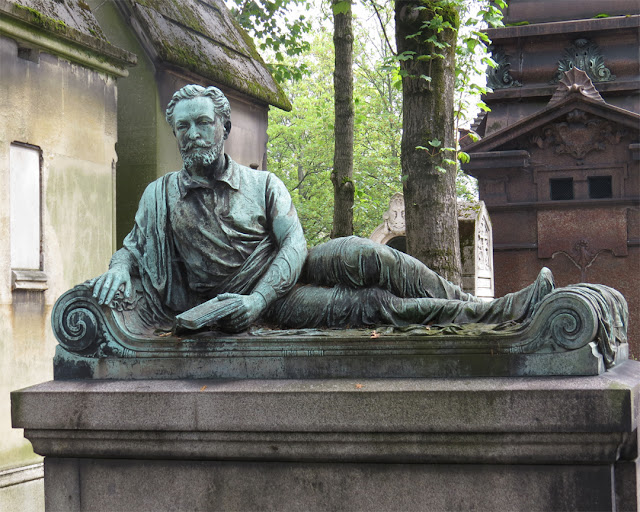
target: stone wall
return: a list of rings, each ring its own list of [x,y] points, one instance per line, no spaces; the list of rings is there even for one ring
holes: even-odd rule
[[[21,283],[22,290],[12,290],[12,271],[9,242],[0,245],[0,405],[0,470],[39,460],[20,430],[11,429],[9,392],[51,378],[55,341],[49,325],[50,310],[57,297],[69,287],[105,271],[114,246],[114,189],[116,126],[116,78],[34,49],[20,52],[17,40],[0,36],[0,197],[0,240],[11,240],[10,204],[17,199],[10,197],[10,148],[13,143],[22,143],[40,151],[41,195],[41,264],[40,281]]]

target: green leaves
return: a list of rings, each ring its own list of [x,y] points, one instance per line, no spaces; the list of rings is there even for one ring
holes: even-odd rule
[[[330,32],[320,31],[312,41],[311,51],[302,55],[300,61],[308,66],[309,78],[298,82],[286,81],[285,89],[293,104],[293,112],[287,113],[274,109],[269,115],[267,158],[269,170],[281,178],[290,191],[309,244],[315,245],[327,240],[331,231],[333,215],[333,189],[329,177],[332,171],[333,153],[333,52]],[[401,115],[401,93],[394,85],[394,71],[382,71],[376,65],[384,58],[372,59],[371,53],[363,51],[363,33],[356,32],[354,55],[354,94],[355,122],[354,145],[354,233],[367,238],[379,224],[393,194],[402,190],[400,161]]]
[[[461,151],[459,151],[457,155],[458,160],[463,164],[471,162],[470,161],[470,157],[468,153]]]
[[[416,52],[412,51],[406,51],[402,53],[395,56],[395,60],[400,61],[405,61],[412,60],[416,54]]]
[[[306,73],[306,68],[297,65],[292,58],[299,56],[309,50],[309,44],[303,36],[311,31],[311,22],[303,15],[292,16],[291,8],[304,5],[308,11],[310,7],[308,0],[229,0],[228,3],[235,3],[235,7],[229,9],[236,20],[251,36],[257,42],[260,49],[267,54],[267,61],[276,60],[267,63],[276,81],[281,82],[291,79],[298,80]]]

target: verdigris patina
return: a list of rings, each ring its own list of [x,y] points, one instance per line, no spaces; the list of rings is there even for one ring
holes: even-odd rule
[[[62,347],[58,352],[59,375],[77,374],[78,358],[66,358],[69,351],[84,359],[116,357],[218,357],[299,356],[299,350],[310,356],[332,354],[339,358],[350,354],[354,334],[332,334],[330,346],[309,345],[309,336],[318,341],[317,332],[308,330],[291,337],[291,329],[342,328],[389,325],[397,330],[411,325],[478,324],[482,326],[440,332],[440,337],[418,347],[402,345],[413,339],[405,334],[384,356],[472,350],[489,353],[551,352],[573,350],[597,342],[607,366],[623,356],[620,344],[626,342],[626,302],[617,292],[608,288],[588,285],[555,293],[551,271],[543,269],[532,286],[493,301],[483,301],[465,293],[415,259],[394,249],[355,237],[332,240],[309,251],[291,198],[281,181],[271,173],[249,169],[234,162],[224,152],[224,142],[231,128],[229,102],[217,88],[189,85],[176,92],[167,108],[167,120],[175,132],[184,164],[183,170],[165,175],[148,186],[141,199],[134,226],[120,250],[114,253],[108,272],[73,289],[59,299],[52,316],[54,330]],[[258,323],[290,330],[278,333],[276,344],[268,332],[252,330],[252,342],[246,343],[247,336],[231,337],[224,333],[239,333]],[[183,376],[239,376],[232,371],[190,369]],[[584,302],[591,304],[589,312],[562,318],[563,305],[570,303],[573,311],[582,310]],[[268,371],[247,372],[247,376],[288,376],[294,372]],[[107,376],[92,363],[89,374]],[[562,313],[555,324],[550,319],[557,311]],[[540,368],[527,374],[544,373]],[[155,369],[145,376],[166,370]]]

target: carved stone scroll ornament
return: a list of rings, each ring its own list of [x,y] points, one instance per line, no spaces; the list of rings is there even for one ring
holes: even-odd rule
[[[492,58],[496,63],[497,67],[489,67],[487,70],[487,86],[493,90],[514,87],[521,87],[522,85],[519,81],[515,80],[511,74],[509,69],[510,67],[509,56],[505,54],[502,50],[491,48]]]
[[[563,77],[564,73],[575,67],[586,72],[589,77],[595,82],[606,82],[615,80],[616,76],[606,67],[599,46],[595,43],[587,39],[582,38],[574,41],[573,45],[565,49],[563,56],[558,62],[558,68],[550,82],[552,84],[558,83]]]
[[[548,125],[542,129],[540,134],[534,135],[530,140],[540,148],[552,147],[555,154],[567,154],[577,159],[583,159],[589,152],[606,150],[608,144],[613,145],[619,143],[626,131],[616,128],[614,124],[586,113],[578,108],[567,114],[566,121]]]
[[[52,314],[52,329],[61,346],[67,351],[87,357],[101,357],[114,356],[127,357],[134,356],[135,351],[116,341],[121,331],[110,311],[105,315],[106,309],[98,304],[92,295],[90,287],[86,284],[80,284],[64,294],[54,307],[55,314]]]

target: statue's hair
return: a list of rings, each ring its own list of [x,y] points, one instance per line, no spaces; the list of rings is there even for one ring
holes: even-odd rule
[[[211,86],[205,88],[199,85],[191,84],[183,87],[174,94],[167,107],[166,112],[166,120],[175,132],[174,121],[174,111],[175,107],[179,101],[189,99],[200,97],[205,97],[209,98],[213,101],[215,113],[222,117],[223,123],[225,130],[225,139],[231,130],[230,111],[230,105],[228,99],[218,88]]]

